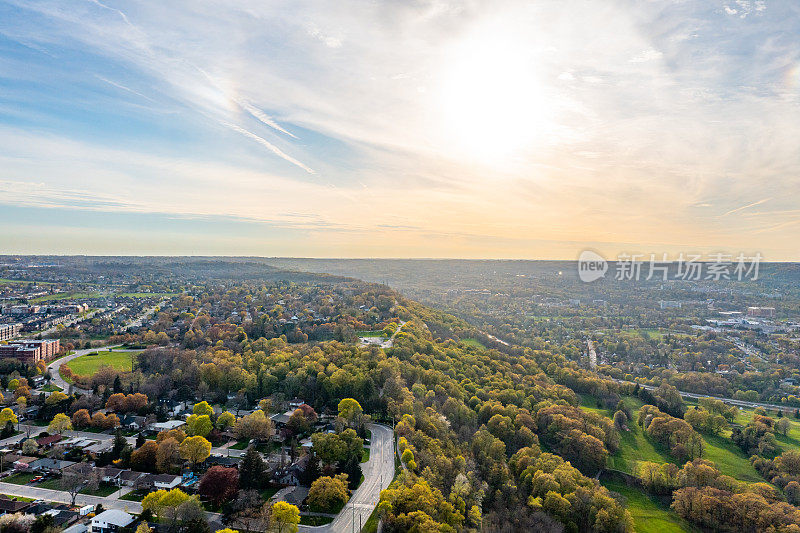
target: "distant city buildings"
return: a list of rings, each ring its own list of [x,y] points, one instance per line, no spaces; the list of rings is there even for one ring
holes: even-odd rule
[[[661,300],[663,301],[659,301],[660,309],[675,308],[681,308],[682,306],[682,302],[678,301],[667,301]]]
[[[768,318],[774,318],[776,315],[774,307],[747,307],[747,316],[753,317]]]
[[[0,324],[0,341],[10,340],[17,336],[20,332],[22,328],[22,325],[18,323],[13,323],[11,324]]]
[[[0,358],[15,358],[29,364],[35,364],[41,361],[47,362],[54,357],[60,350],[60,340],[57,339],[53,340],[25,340],[13,341],[6,345],[0,345]]]

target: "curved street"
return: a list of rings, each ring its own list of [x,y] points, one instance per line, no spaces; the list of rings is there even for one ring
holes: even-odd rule
[[[394,452],[394,435],[392,429],[382,425],[374,424],[369,424],[368,428],[372,433],[370,456],[369,460],[362,465],[364,480],[356,490],[347,504],[337,516],[332,523],[322,526],[300,526],[299,531],[307,533],[350,533],[359,532],[368,519],[379,502],[380,492],[388,487],[394,476],[395,467]]]

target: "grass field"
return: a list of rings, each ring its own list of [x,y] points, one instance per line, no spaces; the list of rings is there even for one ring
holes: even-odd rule
[[[365,463],[369,461],[370,455],[370,449],[368,448],[364,448],[362,452],[362,457],[360,463]]]
[[[328,524],[332,522],[333,518],[325,516],[315,516],[301,515],[300,520],[300,525],[313,526],[320,526]]]
[[[468,346],[482,348],[486,348],[486,346],[482,343],[476,339],[472,338],[467,338],[461,340],[462,343]]]
[[[0,278],[0,283],[9,284],[28,284],[37,283],[41,285],[52,285],[52,282],[47,282],[31,280],[16,280],[4,278]]]
[[[376,331],[360,331],[356,332],[357,337],[374,338],[385,337],[384,333],[381,329]]]
[[[136,293],[125,293],[117,294],[116,297],[135,298],[163,297],[171,297],[176,296],[180,293],[149,293],[140,292]]]
[[[129,351],[99,351],[97,355],[86,355],[75,358],[67,364],[74,374],[81,376],[92,376],[101,366],[111,366],[118,371],[132,371],[132,366],[133,352]]]
[[[30,302],[37,303],[66,299],[78,299],[95,298],[100,296],[99,292],[86,293],[84,292],[66,292],[64,293],[60,293],[43,296],[34,299]]]
[[[24,472],[20,473],[17,473],[3,479],[2,482],[20,485],[24,485],[28,483],[36,474]]]
[[[11,496],[4,494],[0,494],[0,497],[4,497],[8,499],[15,499],[18,501],[27,502],[31,502],[35,500],[32,500],[34,499],[17,496]]]
[[[625,506],[631,514],[635,524],[635,528],[638,533],[661,533],[684,532],[695,532],[700,531],[681,518],[672,510],[641,492],[620,482],[609,481],[602,484],[610,490],[618,493],[626,498]]]
[[[123,495],[118,499],[129,501],[135,501],[139,502],[150,492],[146,490],[135,490]]]
[[[608,467],[632,474],[637,462],[648,461],[663,463],[669,462],[678,463],[664,447],[648,438],[644,431],[636,422],[642,402],[638,398],[626,397],[622,399],[632,412],[634,420],[628,422],[629,431],[620,431],[620,449],[613,455],[609,457]],[[730,431],[717,436],[701,434],[705,442],[703,458],[712,461],[722,473],[746,482],[763,482],[764,480],[752,466],[748,458],[729,438]],[[595,398],[588,395],[581,395],[581,408],[610,418],[613,411],[597,407]],[[787,449],[791,447],[795,448],[800,442],[793,440],[800,435],[800,422],[797,427],[793,426],[788,437],[779,437],[778,441],[781,445],[781,439],[785,439]]]

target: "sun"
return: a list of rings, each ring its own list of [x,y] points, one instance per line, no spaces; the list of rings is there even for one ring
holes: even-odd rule
[[[494,28],[471,34],[454,46],[447,56],[443,70],[440,98],[441,120],[448,144],[462,155],[495,165],[513,158],[543,138],[547,132],[549,102],[536,70],[535,56],[524,40],[503,34],[501,29]]]

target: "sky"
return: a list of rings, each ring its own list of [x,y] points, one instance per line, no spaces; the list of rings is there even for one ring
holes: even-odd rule
[[[438,0],[236,1],[0,0],[0,253],[202,255],[571,259],[588,247],[610,257],[620,253],[759,253],[768,261],[800,259],[800,2],[767,0],[585,1]]]

